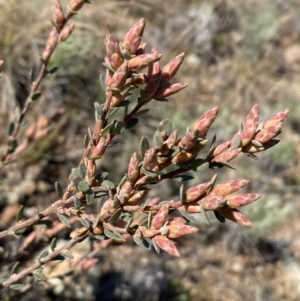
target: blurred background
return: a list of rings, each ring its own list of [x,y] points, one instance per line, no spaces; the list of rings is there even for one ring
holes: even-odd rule
[[[20,141],[30,125],[35,123],[42,133],[35,136],[31,144],[0,176],[0,231],[13,223],[20,204],[26,205],[25,215],[32,216],[36,206],[40,211],[55,200],[54,182],[58,180],[66,186],[71,169],[77,165],[82,155],[83,136],[94,123],[94,101],[105,101],[98,77],[104,70],[102,64],[105,53],[104,39],[107,28],[118,41],[139,18],[146,17],[146,27],[143,40],[150,50],[154,45],[163,56],[162,62],[166,63],[181,52],[186,52],[185,60],[175,80],[189,83],[188,87],[165,103],[152,102],[148,106],[151,110],[141,120],[139,127],[117,139],[122,144],[108,150],[100,168],[110,173],[110,181],[119,181],[126,168],[130,155],[138,149],[140,136],[152,136],[160,120],[171,117],[174,126],[183,134],[188,125],[206,110],[216,105],[220,106],[220,112],[210,131],[209,138],[216,134],[219,142],[231,138],[254,104],[259,103],[261,121],[286,108],[290,110],[278,146],[259,155],[258,162],[243,155],[232,163],[238,170],[218,169],[219,181],[245,177],[251,181],[247,191],[261,194],[261,199],[243,210],[254,223],[253,229],[245,229],[229,221],[224,225],[212,220],[212,226],[200,225],[200,232],[179,241],[180,258],[143,250],[130,241],[123,245],[110,245],[97,253],[98,263],[91,268],[63,278],[53,278],[47,283],[41,283],[23,294],[11,294],[8,300],[87,300],[202,301],[291,301],[300,299],[300,204],[299,200],[300,180],[299,142],[300,112],[300,0],[211,0],[161,1],[155,0],[133,1],[96,1],[85,6],[74,19],[76,28],[68,41],[59,45],[51,62],[52,67],[59,66],[58,71],[43,82],[43,94],[33,107]],[[0,0],[0,59],[5,60],[0,87],[0,154],[5,148],[8,124],[13,120],[16,107],[22,107],[29,91],[30,73],[39,71],[39,57],[51,27],[53,2],[49,0],[8,1]],[[164,182],[150,194],[167,200],[178,196],[179,186],[171,182]],[[208,170],[196,175],[190,186],[211,178],[215,171]],[[72,252],[74,256],[85,253],[90,246],[87,242],[78,245]],[[13,251],[18,249],[18,242],[8,240],[2,243]],[[62,242],[69,237],[62,231],[59,237]],[[58,265],[55,269],[66,269],[65,265]],[[68,1],[61,1],[65,8]],[[0,261],[3,269],[6,262]]]

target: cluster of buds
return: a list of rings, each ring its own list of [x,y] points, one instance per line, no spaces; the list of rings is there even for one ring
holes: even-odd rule
[[[176,93],[187,86],[187,84],[181,83],[171,83],[169,82],[176,74],[182,62],[184,57],[183,53],[177,56],[161,69],[159,61],[162,56],[154,47],[150,53],[146,53],[146,44],[141,44],[141,41],[145,26],[145,20],[142,19],[135,23],[125,36],[122,42],[118,43],[115,40],[108,32],[106,36],[106,56],[104,65],[107,69],[105,82],[106,92],[112,92],[113,96],[111,102],[111,107],[117,107],[122,105],[128,95],[129,90],[133,85],[137,86],[142,85],[143,87],[140,92],[140,106],[144,105],[153,99],[162,100],[171,95]]]
[[[55,0],[55,7],[53,13],[53,22],[52,20],[53,26],[52,30],[49,35],[47,40],[46,45],[41,57],[42,61],[46,64],[48,63],[53,52],[58,43],[65,41],[70,37],[74,29],[75,24],[67,24],[68,20],[72,17],[82,8],[85,3],[90,3],[86,0],[69,0],[67,10],[67,14],[64,13],[60,0]]]
[[[228,219],[244,226],[252,226],[251,222],[238,208],[259,199],[259,195],[255,193],[235,193],[249,182],[244,179],[230,180],[216,185],[216,175],[208,182],[202,183],[180,192],[180,200],[163,202],[155,204],[145,198],[152,187],[165,179],[188,180],[193,177],[186,172],[198,172],[208,168],[232,167],[229,162],[242,153],[255,157],[253,153],[265,150],[279,142],[275,138],[280,132],[289,110],[275,114],[259,125],[259,113],[257,104],[252,108],[241,128],[230,140],[217,145],[215,136],[206,155],[204,149],[208,142],[207,135],[219,111],[217,106],[205,111],[187,130],[181,137],[176,129],[174,129],[171,121],[167,119],[160,122],[153,136],[153,146],[144,136],[141,140],[140,147],[141,156],[135,152],[130,158],[126,174],[118,185],[108,181],[105,173],[96,174],[96,161],[102,157],[114,136],[120,134],[123,130],[136,125],[138,121],[136,117],[145,114],[149,109],[140,109],[153,99],[162,100],[182,89],[186,84],[169,82],[177,73],[185,54],[180,54],[161,69],[159,60],[161,56],[155,48],[148,54],[141,40],[146,21],[142,18],[127,33],[122,42],[118,43],[108,32],[106,36],[106,56],[104,64],[106,68],[106,77],[103,83],[107,98],[105,104],[94,103],[97,123],[95,133],[89,132],[85,141],[86,155],[78,168],[73,169],[70,178],[72,182],[70,191],[75,191],[77,199],[77,216],[82,216],[81,203],[91,204],[94,199],[100,198],[102,204],[95,221],[89,220],[87,230],[100,239],[114,238],[123,240],[130,234],[138,245],[154,247],[157,251],[161,249],[174,256],[180,255],[173,241],[182,236],[195,232],[199,229],[188,224],[197,221],[192,214],[203,213],[208,222],[207,211],[212,211],[221,223]],[[125,107],[125,115],[123,120],[109,122],[110,113],[119,109],[114,107]],[[138,89],[139,95],[134,108],[129,113],[129,105],[133,100],[126,99],[133,89]],[[173,216],[174,210],[178,213]]]

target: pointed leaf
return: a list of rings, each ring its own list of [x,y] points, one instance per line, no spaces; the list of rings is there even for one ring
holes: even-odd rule
[[[19,290],[23,288],[24,286],[25,285],[20,283],[16,283],[11,285],[10,284],[9,288],[15,290]]]
[[[84,181],[80,181],[78,184],[78,190],[84,192],[86,192],[90,190],[90,187],[87,181],[83,180]]]
[[[57,239],[58,238],[54,237],[51,242],[50,245],[51,252],[52,251],[54,251],[57,245]]]
[[[42,94],[42,92],[38,92],[34,93],[31,97],[31,100],[34,101],[35,101],[40,98],[40,97]]]
[[[62,214],[57,214],[61,222],[65,225],[70,228],[71,226],[70,222],[66,216]]]
[[[186,174],[187,175],[177,175],[172,178],[174,181],[180,181],[178,182],[187,181],[194,179],[194,177],[190,175]]]
[[[133,128],[136,124],[137,126],[137,124],[139,121],[139,119],[138,118],[132,118],[128,123],[127,121],[126,128],[127,129]]]
[[[190,221],[197,224],[201,224],[201,221],[200,221],[193,217],[194,216],[190,214],[183,210],[179,210],[180,214],[182,215]]]
[[[24,207],[22,204],[19,209],[16,217],[16,221],[18,222],[22,220],[23,218]]]
[[[10,273],[11,275],[16,274],[19,268],[20,264],[20,263],[18,260],[13,266]]]
[[[47,250],[43,250],[45,251],[42,251],[38,257],[38,259],[41,259],[47,257],[49,255],[49,251]]]
[[[32,274],[35,279],[41,281],[45,281],[47,279],[45,275],[44,275],[42,271],[34,271]]]
[[[143,238],[133,237],[135,243],[139,246],[145,249],[150,250],[151,250],[151,245],[147,239]]]
[[[55,184],[55,190],[57,195],[61,200],[63,196],[63,191],[62,187],[60,183],[56,181]]]
[[[150,149],[150,147],[148,139],[146,137],[142,137],[141,142],[140,140],[140,145],[141,153],[142,157],[144,157],[146,152]]]

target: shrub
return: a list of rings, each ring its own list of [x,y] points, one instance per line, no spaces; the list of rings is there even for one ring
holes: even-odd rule
[[[248,184],[248,179],[235,179],[217,183],[217,173],[209,181],[192,186],[187,189],[182,185],[176,199],[162,201],[158,198],[147,198],[148,192],[157,184],[166,179],[185,182],[191,180],[193,172],[204,172],[208,169],[234,168],[230,162],[242,154],[246,154],[250,159],[257,159],[255,154],[266,150],[276,145],[280,141],[276,138],[279,134],[289,110],[284,110],[274,114],[265,121],[259,122],[259,107],[255,104],[232,139],[218,144],[216,134],[210,142],[207,136],[211,126],[217,116],[219,109],[216,105],[204,113],[189,126],[185,134],[181,135],[173,128],[171,120],[165,119],[159,123],[151,141],[143,136],[140,141],[140,149],[133,153],[128,163],[127,171],[118,184],[110,181],[110,173],[97,170],[97,162],[104,160],[109,147],[121,147],[113,140],[125,131],[133,129],[150,109],[144,107],[153,101],[164,107],[168,97],[187,87],[186,83],[174,83],[173,79],[184,59],[184,53],[179,54],[163,67],[159,64],[162,55],[155,47],[149,52],[141,42],[146,21],[142,18],[132,26],[121,42],[116,41],[110,33],[106,33],[106,57],[103,64],[106,69],[106,75],[101,77],[101,82],[106,98],[104,103],[94,102],[95,116],[95,129],[89,129],[83,139],[83,154],[78,166],[71,169],[69,185],[65,188],[56,181],[55,188],[58,198],[47,208],[26,219],[23,214],[24,206],[20,207],[16,218],[17,222],[0,233],[1,239],[11,236],[21,239],[27,247],[39,233],[36,226],[44,226],[50,231],[44,232],[44,238],[49,244],[48,248],[41,251],[36,261],[19,271],[19,262],[13,263],[10,274],[2,275],[1,288],[25,289],[31,286],[34,280],[47,280],[47,275],[43,271],[43,266],[50,262],[59,262],[73,257],[69,250],[75,245],[87,239],[125,241],[132,237],[136,244],[147,249],[162,250],[174,256],[181,256],[176,245],[177,238],[199,231],[195,224],[199,223],[195,213],[202,213],[205,219],[209,223],[207,212],[212,211],[217,219],[222,223],[227,219],[247,227],[252,226],[251,220],[238,209],[259,199],[258,193],[238,193],[239,190]],[[27,126],[25,134],[25,142],[18,144],[20,131],[26,115],[30,113],[31,106],[43,94],[40,90],[41,84],[46,76],[55,72],[56,68],[49,69],[49,62],[58,44],[67,41],[74,29],[74,24],[69,22],[88,0],[70,0],[65,14],[59,0],[57,0],[53,15],[53,26],[41,56],[41,68],[37,77],[32,81],[29,96],[14,122],[9,125],[9,136],[6,150],[2,156],[2,170],[6,169],[31,142],[38,137],[49,135],[48,121],[41,117],[36,124]],[[70,239],[63,247],[57,247],[56,234],[63,228],[70,228]],[[96,262],[90,255],[78,260],[83,268],[88,268]],[[123,118],[116,117],[119,111],[123,111]],[[94,206],[96,202],[100,203],[99,210]],[[101,248],[101,243],[95,243],[96,248]],[[24,280],[29,275],[30,282]],[[209,150],[204,149],[209,144]]]

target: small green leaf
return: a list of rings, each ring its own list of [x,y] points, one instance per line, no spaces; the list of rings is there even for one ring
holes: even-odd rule
[[[215,217],[217,218],[220,223],[225,223],[225,219],[218,211],[214,211]]]
[[[106,178],[107,180],[107,178],[109,174],[108,172],[103,172],[101,173],[100,173],[96,175],[96,179],[100,182],[104,181]]]
[[[111,108],[109,111],[108,119],[109,118],[110,118],[116,114],[120,109],[119,107],[113,107],[115,108]]]
[[[39,281],[45,281],[47,279],[45,275],[44,275],[42,271],[34,271],[32,274],[35,279]]]
[[[57,195],[61,200],[63,196],[63,191],[62,187],[60,183],[56,181],[55,184],[55,190]]]
[[[40,220],[34,224],[34,227],[43,228],[47,228],[51,226],[52,225],[52,221],[50,220]]]
[[[66,258],[70,259],[74,259],[74,257],[71,253],[67,252],[62,252],[64,253],[60,254]]]
[[[49,70],[48,70],[47,74],[51,75],[55,73],[58,69],[58,67],[56,66],[54,67]]]
[[[13,153],[17,147],[18,145],[18,143],[16,139],[14,138],[9,138],[7,143],[8,147],[8,151],[9,153]]]
[[[190,175],[177,175],[172,178],[174,181],[180,181],[178,182],[187,181],[194,179],[194,177]]]
[[[98,114],[101,116],[103,112],[103,105],[101,105],[97,102],[94,102],[94,106],[95,110],[97,113]]]
[[[74,205],[76,209],[79,209],[80,208],[82,204],[80,200],[79,201],[78,197],[74,196]]]
[[[16,274],[19,268],[20,264],[20,263],[18,260],[13,266],[11,270],[11,275],[15,274],[15,272]]]
[[[168,99],[164,98],[154,98],[154,100],[161,102],[168,102]]]
[[[13,134],[15,127],[15,123],[13,122],[12,121],[9,125],[8,130],[8,134],[9,136]]]
[[[62,214],[57,214],[61,222],[66,225],[66,226],[70,228],[71,226],[70,222],[66,216]]]
[[[103,196],[101,196],[98,202],[98,210],[100,211],[106,201],[106,198]]]
[[[99,198],[100,197],[107,196],[109,194],[108,190],[102,191],[104,190],[95,192],[95,197]]]
[[[90,127],[88,127],[88,134],[91,141],[93,141],[93,135]]]
[[[115,73],[116,70],[113,69],[110,64],[106,63],[102,63],[104,67],[108,69],[114,73]]]
[[[80,171],[78,168],[72,168],[71,173],[69,179],[70,177],[70,180],[78,179],[82,179]]]
[[[83,226],[87,228],[90,228],[90,222],[87,220],[83,218],[81,218],[79,219]]]
[[[42,251],[38,257],[38,259],[41,259],[47,257],[49,255],[49,251],[47,250],[43,250],[45,251]]]
[[[54,237],[51,242],[50,245],[51,252],[52,251],[54,251],[57,245],[57,239],[58,238]]]
[[[209,163],[206,160],[202,159],[196,159],[192,161],[191,161],[189,165],[192,170],[196,172],[204,171],[205,170],[209,167]]]
[[[145,109],[141,110],[134,114],[134,117],[138,117],[143,115],[147,113],[150,109]]]
[[[82,163],[79,165],[79,169],[81,178],[84,178],[86,175],[86,171],[87,169],[84,163]]]
[[[65,259],[62,255],[58,255],[52,259],[50,260],[57,263],[59,263],[65,260]]]
[[[94,194],[92,191],[91,193],[87,193],[86,196],[86,201],[88,205],[89,205],[93,204],[94,200]]]
[[[102,128],[101,135],[103,135],[109,131],[111,131],[109,130],[113,127],[114,123],[115,122],[111,122],[111,123],[107,125],[103,130]]]
[[[114,132],[116,134],[121,134],[123,130],[124,130],[126,126],[125,122],[121,121],[118,121],[114,123],[113,133]]]
[[[79,182],[78,185],[78,190],[84,192],[86,192],[90,190],[90,187],[87,181],[83,180]]]
[[[109,238],[112,239],[121,239],[122,241],[126,241],[125,240],[121,234],[119,233],[110,231],[106,229],[104,229],[104,235]]]
[[[113,223],[113,222],[117,221],[120,216],[122,212],[122,209],[120,208],[116,210],[109,219],[108,221],[109,223]]]
[[[147,240],[144,238],[133,237],[134,240],[137,245],[145,249],[150,250],[151,250],[151,245],[148,240]]]
[[[35,73],[33,69],[30,69],[29,76],[30,83],[33,83],[35,79]]]
[[[108,148],[120,145],[122,143],[118,142],[114,142],[109,144],[108,143],[107,148]]]
[[[19,209],[16,217],[16,221],[18,222],[22,220],[23,218],[24,207],[22,204]]]
[[[126,128],[128,129],[132,128],[136,125],[138,125],[136,124],[140,121],[139,120],[138,118],[132,118],[128,123],[127,121]]]
[[[142,157],[146,156],[145,155],[145,154],[150,147],[148,139],[146,137],[142,137],[140,143],[140,148]]]
[[[231,169],[236,170],[236,168],[229,163],[224,161],[221,161],[217,162],[213,162],[209,164],[209,168],[214,169],[219,169],[225,166]]]
[[[40,98],[40,97],[42,94],[42,92],[38,92],[34,93],[31,97],[31,100],[34,101],[35,101]]]
[[[107,238],[103,235],[94,235],[95,238],[99,240],[104,240]]]
[[[8,281],[8,278],[1,278],[0,280],[0,284],[4,283],[7,279]]]
[[[84,140],[84,148],[86,149],[88,146],[90,142],[90,139],[88,135],[86,134],[85,133]]]
[[[156,244],[153,238],[152,240],[152,244],[155,250],[158,254],[160,253],[160,249]]]
[[[100,83],[101,87],[103,90],[104,91],[106,91],[105,80],[105,76],[102,74],[100,74],[100,78],[98,79],[100,79]]]
[[[102,185],[111,189],[114,189],[115,187],[114,183],[110,181],[106,180],[104,180],[103,182],[102,180]]]
[[[19,229],[13,233],[17,234],[15,235],[20,235],[24,233],[27,229],[27,227],[25,227],[20,229]]]
[[[180,187],[180,199],[181,203],[187,202],[186,201],[186,195],[184,187],[184,185],[183,183]]]
[[[15,290],[19,290],[23,288],[24,286],[24,284],[18,283],[14,283],[16,284],[12,284],[9,288]]]
[[[190,221],[197,224],[201,224],[201,221],[200,221],[196,219],[190,214],[183,210],[178,210],[180,213],[181,214],[185,217]]]

